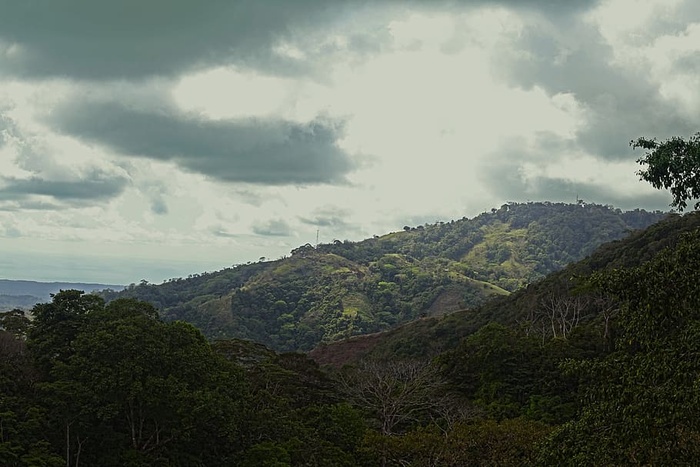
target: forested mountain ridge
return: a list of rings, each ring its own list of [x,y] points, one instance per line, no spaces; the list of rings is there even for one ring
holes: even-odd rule
[[[684,215],[672,214],[643,230],[638,230],[623,239],[603,244],[590,255],[579,261],[572,263],[540,280],[507,296],[490,301],[472,310],[461,310],[449,315],[430,317],[407,323],[395,329],[367,336],[358,336],[341,341],[320,345],[309,354],[319,363],[339,366],[366,358],[424,358],[454,349],[465,338],[489,323],[498,323],[514,329],[524,329],[538,319],[538,314],[551,312],[551,305],[561,304],[570,299],[574,305],[581,306],[580,322],[594,324],[604,335],[605,317],[600,315],[600,303],[592,303],[581,285],[591,274],[602,271],[638,267],[646,263],[666,248],[673,248],[683,236],[700,228],[700,213],[696,212]],[[556,337],[548,334],[546,338]]]
[[[700,290],[700,213],[671,217],[627,238],[599,248],[593,255],[506,297],[470,311],[414,321],[395,330],[394,335],[413,328],[413,334],[404,334],[402,346],[358,360],[340,369],[321,368],[302,353],[278,354],[262,345],[242,339],[209,341],[192,324],[162,321],[151,304],[122,298],[106,304],[97,296],[69,289],[54,296],[51,303],[35,305],[31,320],[20,311],[0,314],[0,464],[5,465],[284,465],[446,465],[693,465],[698,457],[697,377],[700,366]],[[545,315],[529,314],[531,303],[563,307]],[[452,331],[466,323],[473,328],[460,335]],[[436,341],[450,342],[450,347],[430,347]],[[416,326],[423,326],[428,334],[415,333]]]
[[[607,206],[584,204],[542,203],[509,203],[473,218],[415,227],[358,242],[342,241],[314,246],[307,244],[292,251],[290,257],[236,266],[216,272],[169,280],[159,285],[144,283],[129,286],[123,292],[103,291],[102,296],[109,300],[121,297],[137,298],[154,304],[166,320],[185,320],[198,327],[210,338],[244,338],[265,344],[276,350],[309,350],[319,343],[385,330],[423,316],[437,315],[480,305],[493,296],[505,295],[589,254],[600,244],[623,237],[633,230],[645,227],[663,218],[666,214],[639,210],[624,212]]]

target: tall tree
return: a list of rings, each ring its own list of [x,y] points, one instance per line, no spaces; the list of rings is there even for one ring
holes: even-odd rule
[[[56,362],[65,362],[71,354],[71,344],[78,335],[88,314],[104,309],[104,300],[100,297],[77,290],[61,290],[59,293],[52,295],[52,301],[48,303],[37,304],[31,311],[33,318],[32,326],[28,334],[28,344],[41,370],[48,372]]]
[[[665,188],[670,190],[673,197],[671,206],[683,211],[687,206],[688,200],[696,200],[700,198],[700,133],[697,133],[686,140],[679,137],[674,137],[662,142],[653,139],[639,138],[629,143],[634,148],[642,148],[648,152],[636,162],[647,168],[637,172],[641,179],[650,183],[657,189]],[[694,204],[694,209],[700,208],[700,200]]]
[[[429,361],[411,360],[396,360],[387,362],[373,361],[362,361],[357,368],[346,368],[338,374],[338,379],[343,391],[352,403],[374,415],[380,421],[380,430],[383,435],[392,435],[405,424],[419,421],[421,417],[427,417],[431,411],[440,408],[446,388],[446,383],[435,364]]]
[[[218,453],[220,462],[225,462],[227,449],[220,449],[224,446],[234,447],[238,407],[242,394],[242,379],[239,369],[214,353],[202,334],[192,326],[183,322],[162,323],[151,305],[131,299],[121,299],[111,303],[102,311],[94,313],[86,323],[72,345],[73,353],[66,362],[58,362],[52,372],[54,379],[49,388],[51,394],[65,401],[74,416],[71,420],[76,429],[82,427],[82,433],[75,432],[74,449],[82,450],[94,465],[106,465],[111,462],[124,465],[130,462],[152,464],[160,459],[208,458]],[[90,440],[91,433],[98,436],[99,440]]]
[[[30,326],[31,322],[23,310],[18,309],[14,309],[10,311],[0,313],[0,329],[8,332],[19,338],[24,338]]]

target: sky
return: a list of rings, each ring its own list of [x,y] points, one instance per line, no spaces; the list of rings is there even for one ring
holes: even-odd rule
[[[583,200],[628,209],[668,210],[671,196],[638,180],[636,159],[643,155],[628,145],[636,137],[687,137],[700,130],[700,2],[693,0],[629,0],[558,2],[554,0],[374,0],[214,0],[0,1],[0,278],[125,284],[147,280],[154,283],[266,258],[274,260],[307,243],[358,240],[427,223],[472,217],[508,202]]]

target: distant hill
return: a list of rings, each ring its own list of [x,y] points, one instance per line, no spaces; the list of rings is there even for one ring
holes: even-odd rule
[[[308,244],[293,250],[288,258],[237,266],[220,271],[171,280],[159,285],[144,283],[127,287],[123,292],[103,292],[104,298],[133,297],[153,303],[167,320],[185,320],[197,326],[210,338],[243,338],[262,343],[277,351],[309,350],[321,343],[387,330],[413,320],[477,307],[495,297],[508,295],[590,254],[601,244],[622,238],[635,230],[644,228],[664,218],[665,213],[640,210],[623,212],[610,206],[583,204],[543,203],[509,203],[473,218],[421,226],[405,226],[404,230],[358,242],[340,241],[314,246]]]
[[[47,302],[51,300],[51,294],[57,293],[61,290],[73,289],[82,290],[87,293],[101,290],[110,289],[117,291],[125,287],[121,285],[114,285],[91,283],[49,282],[42,282],[22,280],[16,280],[0,279],[0,311],[9,310],[16,308],[23,309],[28,309],[33,307],[36,303]]]
[[[463,310],[444,316],[428,317],[405,324],[389,331],[363,336],[357,336],[341,341],[321,345],[309,353],[319,364],[340,366],[371,356],[375,358],[415,358],[437,355],[456,348],[462,339],[474,333],[489,323],[498,323],[521,329],[527,324],[528,318],[551,299],[585,297],[585,293],[579,289],[581,280],[596,271],[614,268],[638,266],[648,261],[665,248],[674,246],[683,233],[700,229],[700,213],[694,212],[682,216],[674,214],[644,230],[638,231],[624,239],[607,243],[601,246],[591,255],[547,276],[541,280],[502,298],[488,302],[473,310]],[[602,330],[602,317],[597,315],[597,306],[583,306],[581,321],[594,325]]]

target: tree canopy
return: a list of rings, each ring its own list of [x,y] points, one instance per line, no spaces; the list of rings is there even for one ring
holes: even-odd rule
[[[680,137],[673,137],[665,141],[660,142],[655,139],[639,138],[629,143],[634,148],[641,148],[648,151],[637,162],[646,168],[637,172],[641,179],[650,183],[655,188],[659,189],[664,188],[670,190],[673,197],[671,206],[683,211],[687,206],[687,201],[700,199],[700,133],[697,133],[686,140]],[[694,209],[700,208],[700,200],[694,204]]]

